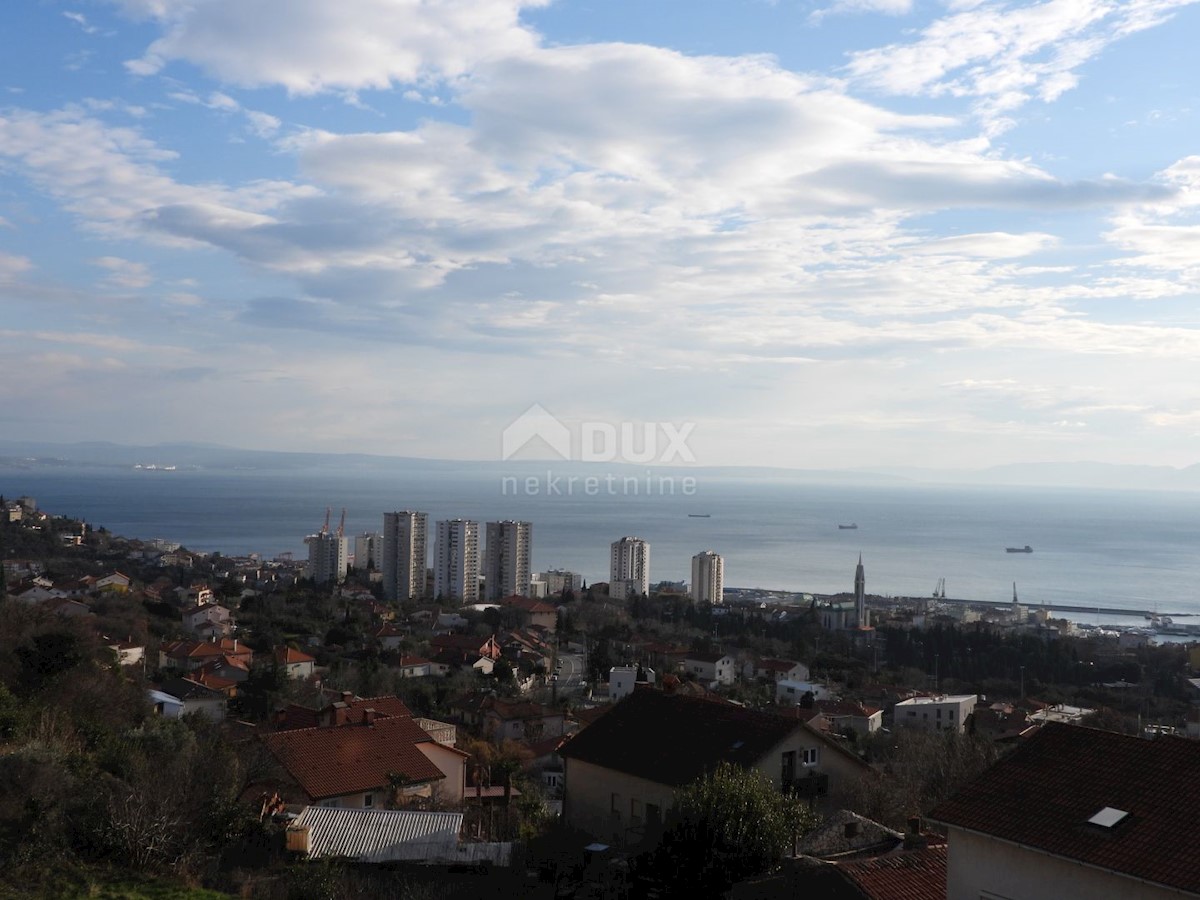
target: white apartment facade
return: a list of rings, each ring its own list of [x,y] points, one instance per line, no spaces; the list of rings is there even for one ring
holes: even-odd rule
[[[497,601],[513,595],[528,596],[532,577],[531,563],[532,541],[532,525],[528,522],[506,520],[486,523],[485,569],[484,573],[487,601]]]
[[[896,703],[893,712],[893,727],[909,727],[940,731],[953,730],[961,734],[965,729],[967,717],[973,712],[978,700],[977,695],[937,695],[924,697],[914,697]]]
[[[707,550],[693,556],[691,569],[692,573],[691,595],[696,603],[706,602],[716,605],[723,603],[724,566],[722,557],[714,551]]]
[[[426,580],[428,517],[426,513],[406,510],[384,514],[384,531],[382,575],[385,595],[391,601],[410,601],[424,596]]]
[[[348,540],[340,534],[323,532],[306,537],[305,542],[308,548],[308,560],[305,575],[319,585],[334,582],[340,583],[346,578],[348,564]]]
[[[466,605],[478,602],[479,586],[479,522],[461,519],[438,521],[435,548],[434,576],[435,582],[434,595],[441,600],[454,601]]]
[[[375,532],[366,532],[355,536],[354,553],[354,565],[357,570],[364,571],[371,569],[378,572],[382,570],[383,560],[383,534]]]
[[[584,577],[579,573],[558,569],[541,572],[538,579],[546,584],[546,590],[549,595],[555,595],[567,590],[578,594],[582,589]]]
[[[623,600],[634,594],[648,594],[650,580],[649,571],[650,545],[643,539],[632,536],[626,536],[611,544],[609,590],[612,598]]]

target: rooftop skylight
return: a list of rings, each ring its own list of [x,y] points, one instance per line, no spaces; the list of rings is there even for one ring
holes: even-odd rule
[[[1130,814],[1126,811],[1106,806],[1090,818],[1087,822],[1101,827],[1111,829],[1127,817]]]

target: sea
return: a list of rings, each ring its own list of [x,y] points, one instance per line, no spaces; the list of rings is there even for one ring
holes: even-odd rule
[[[1014,585],[1023,604],[1071,604],[1094,609],[1068,618],[1102,624],[1145,624],[1142,617],[1106,615],[1105,608],[1124,607],[1200,617],[1200,505],[1195,494],[1176,492],[959,486],[916,483],[823,484],[706,470],[687,483],[661,484],[651,476],[589,492],[577,484],[572,491],[539,477],[536,491],[525,479],[503,480],[494,470],[465,463],[389,471],[347,471],[331,465],[281,470],[134,469],[130,467],[0,467],[0,493],[7,498],[30,494],[48,512],[78,517],[125,537],[173,539],[190,549],[233,555],[258,553],[267,558],[289,551],[302,559],[305,536],[320,530],[329,507],[335,528],[344,510],[347,535],[382,530],[382,514],[397,509],[427,511],[431,519],[525,520],[533,523],[533,568],[578,570],[588,582],[606,580],[610,542],[629,534],[650,542],[651,580],[690,581],[690,558],[709,548],[725,557],[725,586],[817,593],[850,592],[860,553],[870,594],[929,598],[943,578],[947,597],[1003,604],[1011,603]],[[1005,552],[1029,544],[1033,553]]]

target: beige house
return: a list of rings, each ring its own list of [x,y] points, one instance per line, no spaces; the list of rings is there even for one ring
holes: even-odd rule
[[[657,842],[676,789],[695,781],[724,762],[758,770],[779,789],[794,792],[821,806],[836,802],[844,786],[870,769],[861,760],[801,721],[722,702],[642,689],[631,694],[561,747],[559,753],[564,761],[564,822],[615,846],[644,848]]]
[[[975,900],[979,898],[1086,897],[1090,900],[1156,900],[1171,897],[1200,897],[1200,855],[1190,851],[1200,834],[1200,743],[1169,735],[1151,740],[1069,725],[1049,724],[953,797],[932,810],[931,817],[948,828],[949,852],[946,893],[947,900]]]

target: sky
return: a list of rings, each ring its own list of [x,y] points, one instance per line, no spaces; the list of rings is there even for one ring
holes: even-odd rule
[[[1085,460],[1182,466],[1200,462],[1200,80],[1192,63],[1200,30],[1198,0],[68,0],[0,3],[0,437],[54,441],[207,442],[248,448],[498,460],[506,427],[533,406],[571,428],[672,430],[698,465],[979,467],[1007,463]]]

